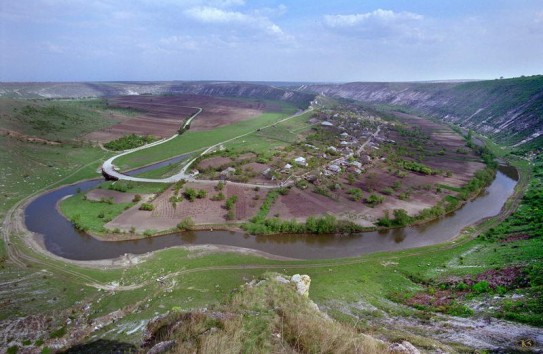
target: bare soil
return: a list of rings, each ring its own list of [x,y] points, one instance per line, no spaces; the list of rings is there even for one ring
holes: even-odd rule
[[[174,190],[170,188],[159,196],[151,203],[154,207],[153,211],[140,211],[137,205],[131,208],[107,224],[106,227],[111,229],[116,228],[127,232],[132,226],[140,233],[146,230],[166,230],[176,228],[177,224],[186,218],[190,218],[198,225],[218,225],[227,223],[226,216],[225,201],[214,201],[210,198],[217,193],[214,184],[187,183],[184,188],[202,189],[207,192],[206,198],[197,199],[192,202],[186,200],[176,203],[175,208],[169,198],[174,195]],[[236,218],[235,222],[249,218],[255,215],[266,195],[266,191],[262,190],[256,191],[252,188],[227,184],[223,191],[226,199],[235,195],[237,199],[235,206]],[[257,200],[254,195],[258,195]]]
[[[107,101],[113,107],[133,109],[137,112],[133,118],[116,115],[110,117],[121,122],[111,127],[87,135],[82,138],[90,141],[106,142],[133,133],[141,135],[151,135],[161,138],[172,136],[181,126],[183,122],[198,111],[197,107],[204,109],[191,124],[190,130],[208,130],[225,125],[255,117],[265,112],[281,111],[281,107],[268,102],[215,97],[199,95],[152,96],[141,95],[121,96],[111,98]]]

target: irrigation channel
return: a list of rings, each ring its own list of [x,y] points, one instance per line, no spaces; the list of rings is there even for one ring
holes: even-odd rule
[[[484,218],[498,214],[519,180],[516,169],[508,166],[500,166],[493,182],[475,199],[467,203],[460,209],[434,221],[416,226],[382,231],[368,232],[345,236],[319,235],[266,235],[258,236],[248,235],[242,232],[220,231],[199,231],[174,233],[167,235],[127,241],[101,241],[85,233],[77,231],[69,221],[58,212],[57,203],[64,197],[96,187],[103,180],[99,179],[82,182],[45,193],[31,202],[25,209],[25,222],[28,229],[35,233],[38,242],[50,252],[61,257],[74,260],[88,260],[111,259],[127,254],[141,254],[174,246],[210,244],[217,245],[225,245],[256,250],[279,256],[300,259],[318,259],[352,257],[364,254],[381,251],[392,251],[436,244],[448,241],[460,233],[462,229]],[[133,171],[128,174],[134,175],[180,161],[189,157],[185,155]]]

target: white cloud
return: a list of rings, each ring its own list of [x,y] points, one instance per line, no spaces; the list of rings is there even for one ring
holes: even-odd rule
[[[213,7],[196,7],[185,10],[185,14],[199,21],[206,23],[246,23],[251,22],[251,18],[245,14],[235,11],[228,11]]]
[[[338,33],[349,36],[355,36],[361,39],[380,40],[378,39],[388,40],[390,39],[423,41],[430,40],[436,40],[438,37],[433,33],[427,31],[428,25],[431,21],[416,13],[410,12],[396,12],[389,10],[378,9],[371,12],[354,14],[340,15],[325,15],[322,22],[325,28]]]
[[[222,25],[229,24],[235,24],[255,29],[258,29],[270,35],[276,36],[285,39],[290,39],[291,37],[285,34],[281,28],[267,17],[258,12],[252,13],[245,13],[238,11],[231,11],[213,7],[206,6],[204,7],[196,7],[190,8],[184,11],[185,15],[201,23]]]
[[[341,28],[361,26],[372,23],[391,24],[402,22],[406,22],[422,20],[423,16],[415,13],[407,12],[396,12],[389,10],[378,9],[374,11],[366,13],[343,15],[324,15],[324,21],[325,25],[332,28]]]

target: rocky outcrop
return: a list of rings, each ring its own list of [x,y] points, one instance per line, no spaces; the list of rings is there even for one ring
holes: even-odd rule
[[[388,349],[391,354],[420,354],[420,351],[410,343],[406,341],[402,341],[401,343],[392,343],[389,347]]]

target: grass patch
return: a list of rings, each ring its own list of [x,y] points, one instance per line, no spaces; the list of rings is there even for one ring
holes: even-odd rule
[[[101,233],[106,232],[104,225],[122,213],[127,208],[133,205],[135,203],[114,203],[91,201],[87,200],[84,194],[80,193],[66,199],[60,203],[60,209],[65,216],[81,231],[89,231],[97,233]]]

